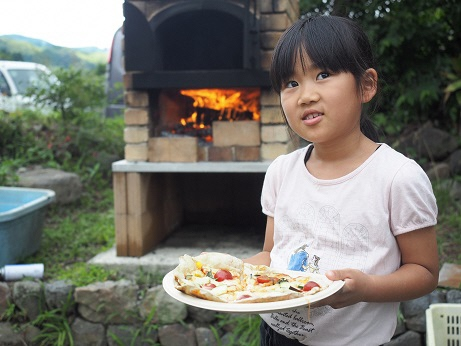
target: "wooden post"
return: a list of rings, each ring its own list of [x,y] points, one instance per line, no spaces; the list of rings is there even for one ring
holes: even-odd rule
[[[127,217],[128,213],[127,208],[126,183],[126,173],[122,172],[113,172],[114,196],[114,204],[115,224],[115,228],[116,250],[118,256],[128,256],[128,222]]]

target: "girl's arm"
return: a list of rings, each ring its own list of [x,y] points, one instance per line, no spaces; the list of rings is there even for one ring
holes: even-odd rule
[[[272,249],[274,244],[273,240],[274,228],[274,221],[273,217],[267,216],[265,236],[265,242],[264,240],[263,250],[257,254],[249,258],[243,260],[244,262],[257,265],[261,264],[269,266],[271,261],[270,258],[270,253]]]
[[[358,270],[352,269],[332,270],[327,272],[326,276],[332,280],[345,280],[346,284],[340,292],[322,302],[335,308],[340,308],[360,302],[397,302],[415,299],[431,292],[437,287],[438,281],[439,263],[435,227],[431,226],[396,236],[401,253],[401,267],[393,273],[386,275],[368,275]]]

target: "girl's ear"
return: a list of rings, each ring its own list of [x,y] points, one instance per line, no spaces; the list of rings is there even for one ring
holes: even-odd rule
[[[378,75],[375,69],[371,68],[370,68],[365,71],[365,72],[362,79],[362,102],[365,103],[369,102],[372,98],[376,95],[378,86]]]

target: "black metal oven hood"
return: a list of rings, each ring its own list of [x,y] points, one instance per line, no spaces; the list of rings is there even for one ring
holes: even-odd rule
[[[260,68],[259,25],[254,8],[250,10],[250,0],[244,0],[239,3],[223,0],[196,0],[180,1],[176,0],[156,13],[149,20],[133,3],[124,2],[125,70],[134,72],[132,83],[134,89],[193,88],[259,87],[270,86],[269,73]]]

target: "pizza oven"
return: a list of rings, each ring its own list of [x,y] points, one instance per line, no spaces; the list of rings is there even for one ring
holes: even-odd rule
[[[280,154],[290,150],[290,141],[279,110],[278,97],[271,93],[269,75],[271,52],[281,34],[292,20],[297,18],[298,1],[226,0],[179,0],[129,1],[124,2],[124,47],[126,102],[128,107],[124,115],[128,125],[125,131],[126,159],[133,161],[162,162],[251,162],[271,160]]]
[[[258,223],[261,219],[259,197],[264,173],[273,158],[292,150],[294,143],[288,133],[280,112],[279,99],[270,88],[269,72],[272,51],[282,33],[299,15],[299,0],[124,0],[124,79],[125,159],[113,164],[116,206],[116,220],[118,250],[121,254],[139,254],[150,248],[180,223],[199,223],[203,221],[248,223],[256,214]],[[131,231],[138,234],[133,246]],[[159,206],[161,212],[151,211]],[[140,200],[134,208],[132,202]],[[242,200],[242,195],[252,196]]]

